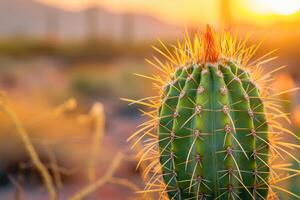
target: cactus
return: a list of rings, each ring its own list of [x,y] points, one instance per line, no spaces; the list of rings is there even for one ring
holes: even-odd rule
[[[279,198],[277,192],[285,192],[299,199],[299,196],[281,187],[278,183],[299,174],[299,170],[290,169],[288,164],[282,162],[282,157],[289,157],[299,163],[298,159],[288,149],[299,149],[298,145],[282,141],[282,135],[287,134],[300,139],[290,131],[282,127],[277,120],[281,118],[290,121],[278,107],[276,103],[276,96],[294,90],[293,89],[272,94],[268,83],[271,75],[275,70],[262,74],[261,64],[274,58],[266,58],[269,54],[249,64],[249,61],[259,46],[246,47],[247,40],[240,41],[226,33],[217,35],[211,27],[207,26],[205,33],[196,33],[193,40],[187,33],[183,42],[178,42],[178,46],[172,46],[172,51],[162,42],[163,50],[153,47],[168,60],[164,63],[154,56],[155,62],[147,61],[160,71],[161,75],[148,76],[140,75],[153,81],[155,88],[159,90],[160,95],[139,100],[126,100],[149,107],[142,113],[151,119],[143,124],[142,128],[129,139],[135,138],[140,134],[134,145],[146,137],[144,148],[139,155],[142,163],[150,161],[145,169],[144,175],[148,181],[144,193],[159,192],[159,198],[179,200],[184,199],[275,199]],[[294,173],[283,178],[278,171]]]

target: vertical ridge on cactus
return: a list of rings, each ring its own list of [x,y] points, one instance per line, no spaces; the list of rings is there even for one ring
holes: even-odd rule
[[[247,40],[239,40],[226,33],[218,34],[208,25],[204,33],[197,33],[192,39],[187,33],[183,42],[178,42],[177,47],[168,48],[162,41],[161,44],[164,50],[155,49],[167,59],[165,63],[154,57],[155,62],[149,61],[161,74],[152,76],[138,75],[153,81],[153,85],[161,95],[140,100],[123,100],[149,107],[142,113],[151,119],[142,124],[140,130],[133,134],[131,138],[137,138],[135,145],[145,137],[145,144],[139,154],[140,162],[149,162],[143,173],[148,182],[144,190],[145,194],[152,192],[160,193],[159,199],[172,199],[176,200],[187,199],[279,199],[277,192],[285,192],[300,199],[299,195],[292,193],[277,184],[290,177],[298,175],[300,171],[289,168],[282,158],[286,156],[298,162],[300,161],[287,149],[300,149],[299,145],[281,141],[285,133],[297,137],[290,131],[282,127],[278,119],[289,120],[279,108],[269,85],[270,77],[274,71],[263,73],[261,69],[261,64],[273,59],[263,57],[250,65],[249,61],[259,47],[255,46],[246,47]],[[284,178],[280,175],[280,171],[284,173],[289,172],[294,173]],[[282,91],[289,92],[293,90]]]

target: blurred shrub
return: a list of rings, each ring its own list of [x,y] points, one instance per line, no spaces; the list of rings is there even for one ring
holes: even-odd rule
[[[67,62],[82,62],[88,60],[95,60],[108,61],[117,58],[125,57],[144,58],[149,52],[149,44],[142,43],[138,44],[134,43],[130,44],[126,43],[122,43],[110,40],[105,39],[105,38],[93,40],[69,41],[63,41],[32,38],[13,38],[3,40],[5,39],[0,40],[0,55],[20,58],[21,57],[47,56],[51,56],[62,59]]]
[[[142,97],[146,93],[151,92],[151,85],[143,80],[135,76],[130,72],[135,70],[132,68],[140,68],[139,72],[140,70],[146,70],[139,66],[143,64],[137,63],[130,63],[122,62],[124,66],[118,66],[121,64],[116,62],[116,66],[95,66],[93,70],[81,69],[72,73],[70,77],[70,87],[72,91],[81,96],[87,98],[98,98],[96,97],[108,98],[112,97],[118,99],[118,98],[127,96],[134,98],[138,98]]]
[[[44,54],[50,55],[54,55],[59,49],[55,42],[53,42],[46,40],[32,39],[16,38],[12,38],[14,39],[0,40],[0,55],[10,56],[15,57],[26,57],[36,55],[46,55]]]
[[[111,89],[112,85],[109,85],[109,81],[110,81],[108,77],[101,77],[103,78],[94,77],[87,75],[76,75],[72,81],[71,86],[74,91],[82,95],[87,96],[106,96],[111,95],[112,91],[113,92]]]

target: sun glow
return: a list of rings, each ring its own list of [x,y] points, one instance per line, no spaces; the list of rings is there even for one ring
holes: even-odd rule
[[[254,11],[263,14],[273,14],[286,15],[290,15],[300,11],[300,1],[298,0],[252,0],[250,1],[249,2],[249,7]]]
[[[220,8],[218,3],[221,0],[213,0],[209,1],[201,0],[188,0],[189,4],[181,0],[151,0],[153,1],[145,0],[128,0],[124,1],[116,0],[34,0],[42,3],[61,8],[65,10],[74,11],[83,10],[91,6],[99,6],[107,10],[118,13],[126,12],[130,12],[138,14],[153,16],[165,22],[177,25],[193,25],[197,26],[200,24],[208,24],[206,23],[217,25],[220,19]],[[275,22],[282,21],[288,22],[300,18],[300,0],[230,0],[230,5],[232,12],[231,13],[233,21],[240,22],[250,22],[256,24],[271,24]],[[299,11],[299,15],[295,14]],[[171,7],[172,12],[169,11]]]

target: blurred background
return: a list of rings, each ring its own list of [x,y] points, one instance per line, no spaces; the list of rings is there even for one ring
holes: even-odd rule
[[[211,24],[218,30],[224,29],[243,37],[251,35],[249,42],[254,44],[264,40],[257,54],[257,58],[274,49],[278,49],[275,54],[280,58],[266,65],[265,71],[284,65],[289,66],[275,75],[276,86],[280,91],[299,86],[300,76],[300,0],[294,0],[162,0],[7,0],[0,0],[0,89],[6,93],[9,104],[16,112],[27,132],[42,161],[46,166],[50,165],[49,170],[55,179],[54,184],[60,199],[67,199],[91,182],[87,178],[88,160],[92,152],[91,147],[94,141],[98,140],[100,147],[94,163],[96,170],[96,177],[101,178],[110,165],[116,153],[121,150],[126,156],[115,176],[128,180],[137,187],[144,188],[139,172],[135,170],[136,162],[126,140],[143,120],[140,116],[136,106],[129,106],[120,100],[120,97],[142,98],[153,93],[150,83],[133,75],[133,73],[153,73],[153,69],[143,60],[155,53],[150,46],[157,43],[157,36],[168,43],[172,43],[182,36],[185,29],[191,33],[202,28],[207,24]],[[8,118],[0,114],[0,199],[48,199],[46,190],[38,171],[34,167],[19,136]],[[108,183],[93,192],[85,199],[142,199],[130,189],[119,184]],[[94,137],[94,122],[86,119],[94,102],[102,102],[106,116],[105,135],[101,140]],[[297,92],[281,96],[290,102],[283,104],[285,111],[290,113],[293,123],[292,129],[297,133],[300,128],[300,95]],[[61,109],[70,97],[76,98],[78,105],[76,109]],[[299,194],[300,180],[295,179],[286,184],[294,192]],[[59,177],[55,177],[54,171],[50,164],[54,162],[59,169]]]

